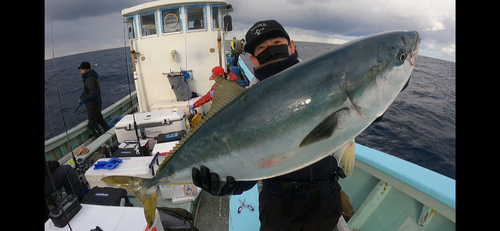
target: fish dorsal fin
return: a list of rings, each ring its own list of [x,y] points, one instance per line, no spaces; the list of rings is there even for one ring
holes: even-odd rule
[[[212,99],[212,104],[210,109],[208,113],[197,123],[195,127],[190,130],[171,151],[169,155],[167,156],[158,169],[157,172],[159,172],[162,168],[181,146],[207,121],[209,120],[216,114],[226,105],[243,92],[245,89],[239,85],[237,83],[215,75],[215,82],[214,91]]]
[[[207,114],[208,115],[212,115],[216,114],[219,110],[243,92],[244,88],[239,85],[235,82],[226,79],[215,75],[215,80],[216,82],[214,87],[214,91],[211,108]]]

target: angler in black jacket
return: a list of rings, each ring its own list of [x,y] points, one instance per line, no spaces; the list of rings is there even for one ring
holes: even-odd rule
[[[82,75],[82,79],[84,84],[84,91],[80,97],[79,105],[86,104],[88,121],[88,126],[91,130],[96,138],[102,134],[98,126],[98,124],[103,128],[105,132],[110,129],[108,125],[104,119],[101,113],[102,100],[100,96],[101,92],[98,80],[98,75],[96,71],[90,69],[90,62],[82,62],[79,68]]]

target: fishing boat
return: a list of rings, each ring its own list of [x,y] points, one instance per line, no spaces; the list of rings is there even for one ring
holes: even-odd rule
[[[132,113],[137,116],[168,111],[182,114],[182,123],[190,116],[189,106],[210,90],[214,82],[208,79],[210,70],[215,66],[220,66],[236,75],[240,86],[247,87],[254,76],[241,57],[237,66],[232,67],[230,53],[224,48],[227,32],[231,31],[233,6],[222,0],[199,1],[187,0],[159,0],[138,5],[122,10],[130,45],[135,91],[102,111],[103,117],[113,125]],[[345,193],[343,199],[344,211],[335,230],[455,230],[455,180],[404,160],[359,144],[355,144],[356,160],[352,176],[338,181]],[[260,225],[258,218],[258,193],[261,189],[257,186],[239,196],[214,197],[202,191],[193,199],[177,202],[170,198],[165,199],[161,193],[157,194],[157,207],[176,207],[185,209],[194,215],[194,224],[200,230],[258,230]],[[108,149],[118,143],[124,131],[122,127],[116,126],[97,138],[91,137],[86,121],[45,142],[45,160],[58,160],[61,165],[65,164],[75,167],[86,182],[85,173],[92,169],[94,163],[100,159],[113,156]],[[140,201],[130,194],[129,199],[134,207],[119,207],[82,204],[82,208],[68,223],[77,230],[90,230],[97,226],[105,230],[147,230]],[[45,224],[45,230],[71,230],[66,226],[58,229],[49,218]],[[255,211],[236,212],[242,206],[241,200],[254,207]],[[197,113],[204,114],[210,110],[210,102],[196,109]],[[141,136],[151,137],[159,134],[142,130]],[[77,149],[86,148],[88,152],[74,157]],[[158,155],[146,156],[152,165]],[[156,139],[152,139],[149,148],[155,151]],[[164,224],[156,223],[155,230],[163,230]],[[171,125],[172,121],[163,120],[162,125]],[[191,126],[188,120],[183,128],[189,130]],[[129,125],[127,132],[134,128]]]

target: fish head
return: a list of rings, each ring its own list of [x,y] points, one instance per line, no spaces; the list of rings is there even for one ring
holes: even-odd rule
[[[348,53],[355,56],[351,58],[357,60],[346,71],[345,77],[346,83],[345,92],[357,112],[362,118],[369,119],[374,119],[382,115],[401,91],[409,79],[417,59],[420,40],[419,32],[414,31],[400,31],[396,32],[387,32],[370,36],[356,43]]]

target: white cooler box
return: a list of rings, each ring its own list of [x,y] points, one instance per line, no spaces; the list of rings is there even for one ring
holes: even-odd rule
[[[158,151],[159,153],[158,159],[160,164],[161,164],[170,153],[170,151],[180,142],[178,141],[172,141],[174,142],[170,142],[160,143],[156,144],[152,151],[152,155],[154,156]]]
[[[149,167],[149,165],[154,156],[140,156],[138,157],[119,157],[123,161],[115,168],[110,170],[103,168],[95,170],[93,165],[86,171],[85,176],[86,179],[89,184],[90,188],[97,186],[102,187],[110,187],[119,188],[108,184],[100,180],[103,178],[109,176],[129,176],[152,179],[153,177],[152,171]],[[100,161],[108,161],[112,158],[102,158],[97,160],[94,164]],[[155,174],[159,166],[155,162],[154,167]],[[127,192],[129,196],[133,195],[128,189]],[[161,164],[160,162],[157,163]]]
[[[192,184],[187,184],[183,185],[168,185],[166,186],[160,185],[160,191],[164,199],[172,199],[172,204],[177,204],[192,201],[194,201],[200,193],[202,189]]]
[[[151,111],[157,111],[170,109],[177,108],[182,109],[182,110],[185,114],[189,114],[189,106],[193,104],[202,97],[200,96],[201,97],[197,97],[190,99],[188,101],[165,100],[159,100],[155,102],[151,105]],[[196,108],[194,109],[196,109],[198,113],[202,113],[203,115],[203,107],[201,106]]]
[[[168,185],[166,186],[160,185],[160,190],[161,194],[164,199],[172,199],[172,204],[177,204],[195,200],[201,191],[202,189],[192,184],[187,184],[183,185]],[[169,154],[171,150],[180,142],[179,141],[175,141],[171,142],[160,143],[156,144],[151,155],[155,155],[158,151],[160,153],[158,158],[160,165]]]
[[[138,129],[139,136],[142,128],[145,130],[145,134],[150,142],[150,149],[151,151],[156,143],[155,137],[162,133],[166,133],[184,130],[186,130],[186,126],[184,112],[179,109],[168,109],[164,110],[142,113],[135,113],[135,119]],[[134,128],[134,120],[132,115],[126,115],[114,126],[118,142],[122,143],[128,140],[137,140]]]

